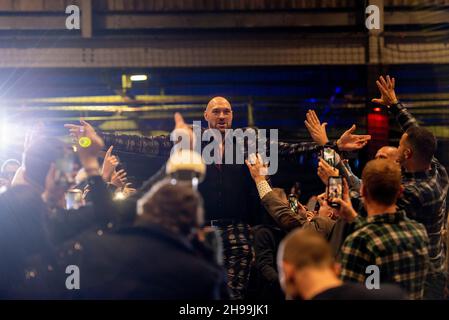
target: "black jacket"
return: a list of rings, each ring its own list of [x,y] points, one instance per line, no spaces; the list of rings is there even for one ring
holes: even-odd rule
[[[20,185],[12,187],[0,196],[0,255],[2,259],[0,266],[0,298],[28,298],[32,299],[51,298],[57,298],[62,287],[65,289],[64,280],[60,280],[65,274],[58,269],[58,259],[57,246],[65,241],[89,228],[99,225],[105,225],[116,216],[113,208],[111,199],[105,184],[100,176],[95,176],[88,179],[92,187],[92,203],[76,210],[69,210],[59,209],[51,212],[42,199],[40,191],[28,185]],[[50,280],[57,276],[59,280]]]
[[[207,165],[206,178],[199,186],[199,190],[204,200],[205,214],[206,221],[210,220],[231,219],[253,224],[258,224],[261,216],[261,208],[256,189],[246,165],[244,164],[224,164],[220,165],[212,164]],[[168,136],[147,137],[116,134],[100,133],[105,142],[106,148],[114,144],[114,150],[138,153],[156,156],[168,156],[173,145]],[[289,143],[278,142],[277,147],[280,158],[291,160],[305,152],[317,152],[322,148],[315,143],[311,142]],[[134,209],[136,205],[128,201],[130,211]],[[144,189],[147,190],[152,185],[149,183],[144,183]],[[157,175],[160,179],[162,171]],[[152,178],[151,183],[158,179]],[[246,151],[244,153],[245,159],[247,156]],[[272,150],[267,147],[267,151]]]
[[[103,230],[104,233],[90,232],[67,243],[62,251],[66,258],[64,264],[70,264],[77,265],[80,270],[80,289],[67,292],[65,298],[128,299],[147,299],[160,300],[183,299],[204,299],[209,300],[227,298],[224,271],[219,267],[205,258],[198,249],[194,248],[188,240],[153,224],[142,224],[110,232]]]

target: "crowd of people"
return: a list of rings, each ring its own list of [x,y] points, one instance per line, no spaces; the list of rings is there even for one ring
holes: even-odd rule
[[[245,152],[245,163],[193,163],[176,166],[175,143],[167,136],[137,136],[101,132],[85,121],[65,125],[73,143],[68,144],[37,129],[25,142],[22,161],[8,160],[2,165],[0,175],[0,299],[235,299],[267,299],[273,301],[288,299],[444,299],[447,288],[447,198],[449,179],[446,170],[435,157],[437,143],[433,133],[421,126],[395,95],[395,79],[388,76],[377,81],[381,97],[372,101],[387,109],[404,131],[399,146],[385,146],[379,149],[374,159],[366,163],[360,178],[354,174],[345,156],[347,151],[359,150],[368,144],[371,136],[354,134],[356,127],[351,127],[335,141],[328,140],[326,128],[312,109],[307,112],[305,125],[313,141],[294,143],[276,142],[279,159],[291,159],[307,153],[321,155],[316,171],[323,184],[323,193],[315,196],[305,206],[299,202],[299,183],[287,191],[272,185],[266,169],[268,165],[262,156]],[[169,162],[138,188],[129,183],[117,151],[166,157]],[[233,114],[231,104],[224,97],[214,97],[207,105],[203,116],[209,127],[200,130],[216,129],[222,136],[223,145],[228,138],[227,131],[232,128]],[[180,114],[175,114],[175,129],[192,137],[192,127],[186,124]],[[221,144],[215,156],[224,160],[226,148]],[[324,154],[333,156],[330,162]]]

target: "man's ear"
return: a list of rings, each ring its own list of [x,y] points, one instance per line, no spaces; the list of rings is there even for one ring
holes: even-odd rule
[[[279,279],[283,282],[284,286],[284,290],[289,291],[291,290],[292,286],[294,286],[295,282],[295,269],[293,265],[289,263],[284,261],[282,265],[282,275],[283,279]]]
[[[365,197],[365,188],[362,180],[360,187],[360,191],[359,189],[360,195],[361,197]]]
[[[407,147],[404,151],[405,160],[406,159],[411,159],[413,155],[413,153],[412,149],[408,148]]]
[[[339,278],[341,273],[341,264],[336,262],[333,263],[333,268],[332,268],[336,276]]]
[[[207,123],[208,121],[208,116],[207,111],[204,111],[204,118]]]
[[[283,276],[286,278],[284,279],[291,278],[294,273],[294,269],[293,265],[287,262],[283,261],[282,264],[283,272]]]

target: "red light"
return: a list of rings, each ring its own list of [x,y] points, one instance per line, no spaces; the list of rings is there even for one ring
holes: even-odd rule
[[[381,112],[381,108],[379,107],[375,107],[373,110],[376,112]]]

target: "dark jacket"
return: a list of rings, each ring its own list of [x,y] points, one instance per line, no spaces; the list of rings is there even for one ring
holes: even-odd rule
[[[205,219],[210,220],[231,219],[253,224],[258,224],[260,215],[260,206],[257,191],[245,164],[224,164],[220,165],[210,164],[207,167],[206,178],[199,186],[199,190],[204,200],[205,214]],[[134,136],[119,134],[100,133],[104,140],[106,147],[114,144],[114,150],[146,154],[156,156],[163,156],[168,157],[173,144],[167,136],[150,137]],[[322,148],[313,142],[290,143],[277,142],[277,147],[280,158],[291,160],[305,152],[316,152]],[[148,187],[150,186],[147,182],[144,186]],[[245,160],[248,155],[244,152]],[[134,207],[130,201],[130,207]],[[208,142],[203,142],[204,146]]]
[[[286,234],[286,232],[278,228],[268,225],[262,225],[254,227],[254,242],[255,264],[255,271],[253,275],[257,281],[254,290],[258,290],[255,293],[255,298],[259,300],[273,300],[277,301],[284,300],[285,298],[280,286],[276,259],[279,245]]]
[[[56,248],[58,244],[87,229],[99,224],[106,224],[113,213],[110,196],[101,177],[89,177],[89,182],[92,186],[92,204],[76,210],[67,210],[59,209],[51,212],[42,199],[40,191],[28,185],[20,185],[12,187],[0,196],[0,255],[2,259],[0,266],[0,298],[55,298],[64,282],[50,280],[57,272],[57,262],[59,258]]]
[[[129,299],[151,299],[160,300],[183,299],[203,299],[208,300],[226,298],[225,279],[225,272],[212,262],[206,260],[202,254],[186,239],[153,224],[142,224],[110,232],[89,232],[78,238],[73,240],[66,244],[62,251],[66,255],[65,264],[71,264],[79,266],[81,276],[80,289],[68,292],[66,298]]]

